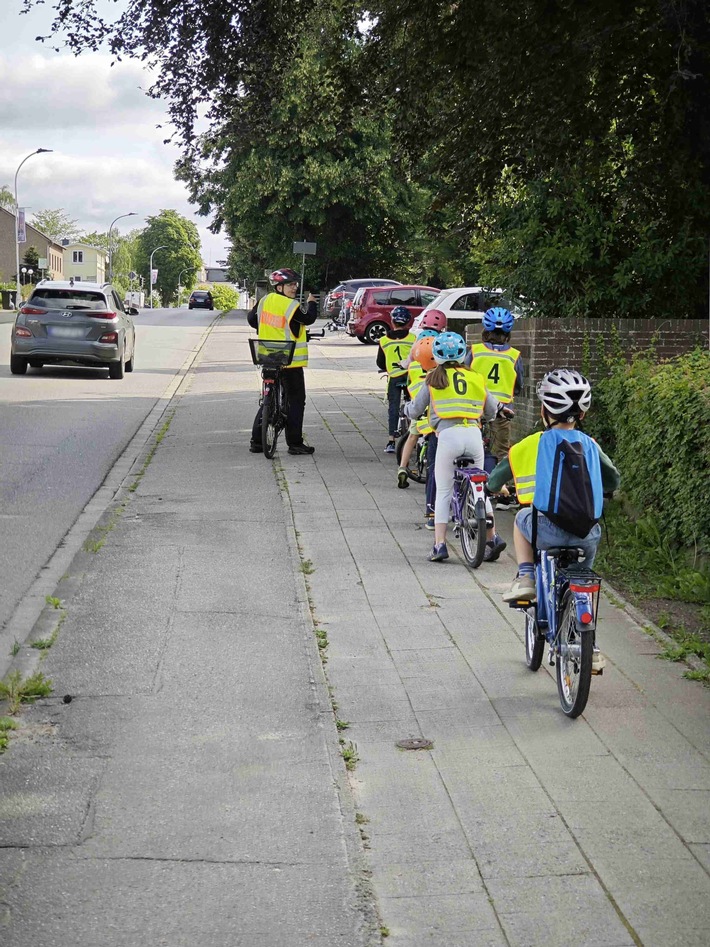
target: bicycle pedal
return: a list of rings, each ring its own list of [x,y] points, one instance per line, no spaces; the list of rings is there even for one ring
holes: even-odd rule
[[[603,668],[597,669],[592,668],[591,674],[595,676],[603,676],[604,670]]]

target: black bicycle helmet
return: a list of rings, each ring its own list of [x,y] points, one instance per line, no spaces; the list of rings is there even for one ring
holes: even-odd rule
[[[404,328],[410,325],[412,321],[412,316],[409,310],[404,306],[400,305],[393,308],[391,312],[391,318],[393,325],[399,328]]]
[[[289,268],[282,268],[276,270],[270,274],[269,281],[272,286],[283,285],[290,283],[296,283],[300,282],[300,277],[295,271]]]

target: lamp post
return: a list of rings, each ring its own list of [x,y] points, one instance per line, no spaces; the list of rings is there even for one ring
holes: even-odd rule
[[[17,297],[16,302],[19,310],[21,302],[20,268],[19,265],[19,235],[18,231],[19,221],[19,208],[17,184],[18,175],[20,170],[26,161],[35,154],[48,153],[52,152],[52,149],[39,148],[25,157],[18,167],[15,173],[14,182],[15,214],[16,212],[15,227],[16,268],[16,289]]]
[[[181,281],[182,274],[188,270],[193,270],[198,268],[194,266],[190,266],[182,269],[180,272],[178,279],[178,292],[180,293]],[[180,294],[178,299],[178,305],[180,305]]]
[[[153,262],[153,257],[154,253],[161,249],[166,249],[168,245],[163,245],[156,248],[151,252],[150,257],[149,271],[150,289],[150,309],[153,310],[153,280],[152,276]]]
[[[22,275],[21,280],[21,286],[24,285],[25,275],[27,272],[27,268],[23,266],[23,267],[19,268]]]
[[[136,216],[136,212],[130,212],[119,216],[113,220],[109,228],[108,235],[108,263],[109,267],[108,278],[108,282],[112,282],[112,246],[111,235],[114,224],[119,220],[129,216]]]

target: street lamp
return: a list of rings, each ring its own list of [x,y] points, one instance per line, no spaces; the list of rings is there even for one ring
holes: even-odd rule
[[[24,285],[25,277],[25,276],[27,272],[27,268],[23,266],[23,267],[19,268],[22,275],[21,280],[21,285]]]
[[[15,226],[16,269],[16,292],[17,296],[16,303],[19,310],[21,302],[20,270],[19,263],[19,208],[17,182],[19,172],[25,162],[31,157],[36,154],[49,153],[53,151],[52,149],[39,148],[25,157],[18,167],[15,173],[14,182],[15,211],[16,215]]]
[[[188,270],[194,270],[198,268],[194,265],[192,266],[186,267],[181,270],[178,279],[178,292],[180,291],[182,274]],[[178,300],[178,305],[180,305],[180,294]]]
[[[152,276],[153,262],[153,257],[154,253],[161,249],[166,249],[168,245],[163,245],[156,248],[151,252],[150,257],[149,271],[150,287],[150,309],[153,310],[153,280]]]
[[[112,282],[112,248],[111,235],[114,224],[119,220],[129,216],[136,216],[136,212],[129,212],[129,213],[121,215],[114,219],[109,228],[108,235],[108,261],[109,267],[108,278],[108,282]]]

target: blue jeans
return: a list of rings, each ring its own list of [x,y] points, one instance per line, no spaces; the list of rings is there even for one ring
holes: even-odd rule
[[[585,538],[580,538],[554,525],[544,514],[537,512],[537,524],[536,547],[541,550],[556,546],[575,546],[583,549],[585,557],[582,564],[589,568],[592,568],[601,535],[601,527],[597,523]],[[517,512],[515,523],[528,542],[532,543],[532,509],[529,505]]]
[[[390,438],[395,438],[398,429],[400,404],[403,390],[406,386],[406,376],[397,378],[390,378],[388,382],[387,392],[388,404],[388,414],[389,434]]]

